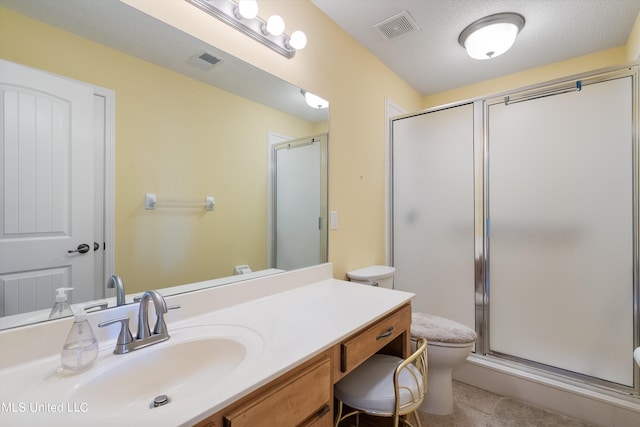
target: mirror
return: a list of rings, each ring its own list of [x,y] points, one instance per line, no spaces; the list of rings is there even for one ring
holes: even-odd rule
[[[275,224],[273,194],[268,194],[275,149],[268,147],[289,139],[298,140],[326,135],[328,128],[328,111],[310,108],[305,103],[300,89],[226,54],[218,49],[164,24],[116,0],[89,2],[82,0],[0,0],[0,5],[19,23],[10,31],[16,36],[3,41],[9,60],[43,70],[113,91],[115,95],[115,273],[122,276],[129,304],[135,295],[149,289],[163,289],[163,293],[184,292],[202,286],[213,286],[279,271],[272,242],[278,232],[271,224]],[[52,300],[36,311],[0,317],[0,328],[13,327],[46,319],[53,304]],[[146,193],[157,194],[157,210],[144,209]],[[190,205],[196,202],[203,206],[206,195],[214,198],[215,206],[212,211]],[[102,290],[110,272],[107,264],[104,271],[95,287]],[[211,67],[198,58],[204,54],[222,60]],[[253,273],[234,275],[235,266],[248,265]],[[322,183],[325,201],[321,208],[326,211],[326,174]],[[326,261],[326,251],[319,250],[318,263]],[[9,275],[0,271],[0,282],[6,284]],[[47,25],[59,27],[82,38],[53,29]],[[84,39],[89,39],[112,48],[97,45]],[[326,248],[326,225],[322,230]],[[49,285],[50,292],[61,286]],[[72,297],[74,305],[82,302]],[[326,161],[326,139],[323,157]]]

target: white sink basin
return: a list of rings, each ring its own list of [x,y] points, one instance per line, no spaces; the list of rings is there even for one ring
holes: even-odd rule
[[[149,408],[155,397],[159,395],[167,395],[170,403],[177,403],[182,399],[187,399],[222,381],[249,360],[250,352],[261,351],[260,342],[249,343],[245,341],[249,330],[226,326],[201,326],[170,331],[171,339],[161,343],[120,356],[122,360],[118,363],[102,367],[92,378],[78,385],[68,397],[69,401],[84,402],[91,407],[99,407],[107,404],[119,408],[133,407],[142,409]],[[242,336],[238,336],[241,330]]]
[[[113,348],[103,346],[99,357],[94,366],[83,372],[74,374],[61,371],[57,368],[59,360],[49,361],[43,366],[34,367],[30,373],[31,381],[23,382],[25,378],[24,372],[18,375],[24,401],[51,401],[51,396],[57,396],[56,401],[64,402],[64,412],[75,411],[73,418],[64,420],[67,425],[73,425],[75,420],[86,426],[96,420],[101,425],[125,419],[132,421],[151,413],[160,417],[167,411],[179,411],[195,400],[207,398],[207,392],[214,396],[216,391],[233,383],[244,370],[255,368],[264,348],[264,341],[258,333],[245,327],[230,325],[199,325],[190,327],[169,329],[170,339],[166,341],[122,355],[109,354]],[[153,407],[154,398],[165,394],[169,401],[163,406]],[[40,415],[48,415],[32,410],[30,421],[38,421]],[[11,377],[5,377],[9,384],[13,382]],[[23,412],[20,420],[25,421]]]

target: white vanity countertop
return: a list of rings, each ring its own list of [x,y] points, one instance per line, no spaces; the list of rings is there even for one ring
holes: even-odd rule
[[[100,425],[123,425],[130,421],[134,424],[167,426],[190,425],[203,419],[341,341],[362,327],[382,317],[411,300],[414,294],[361,285],[330,278],[315,281],[308,269],[301,285],[286,285],[296,281],[296,272],[280,274],[281,282],[272,277],[235,285],[217,292],[213,289],[207,292],[186,294],[183,298],[167,299],[169,305],[177,303],[182,306],[180,316],[174,315],[174,309],[166,316],[169,332],[193,325],[236,325],[256,331],[263,340],[264,346],[256,362],[231,373],[218,387],[212,378],[213,387],[189,397],[189,401],[173,401],[165,406],[152,409],[141,407],[139,415],[127,421],[122,418],[123,408],[114,408],[96,422],[91,415],[91,407],[84,407],[85,411],[45,413],[47,406],[41,411],[29,412],[29,389],[35,377],[56,375],[59,364],[59,354],[20,364],[12,363],[11,356],[0,358],[0,394],[3,406],[0,415],[0,425],[33,425],[40,422],[49,426]],[[141,349],[125,355],[112,355],[114,333],[111,337],[98,336],[101,350],[96,365],[77,376],[87,375],[113,357],[125,358],[147,349]],[[51,396],[49,402],[38,402],[67,408],[70,403],[76,410],[83,402],[65,402],[58,396]],[[242,291],[250,288],[257,295],[254,299],[242,297]],[[232,301],[228,307],[215,307],[221,304],[217,297]],[[199,306],[215,306],[211,311],[204,312]],[[6,343],[0,334],[0,352]],[[131,381],[143,381],[143,378],[131,378]],[[64,338],[64,334],[60,337],[60,347]],[[326,276],[326,265],[321,275]],[[26,411],[19,412],[22,404]],[[105,395],[105,405],[110,398]],[[72,376],[64,381],[73,381]],[[96,330],[94,321],[89,320]]]

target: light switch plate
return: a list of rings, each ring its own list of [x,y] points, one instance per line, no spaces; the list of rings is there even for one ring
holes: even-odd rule
[[[330,214],[330,229],[337,229],[338,227],[338,212],[336,211],[331,211]]]

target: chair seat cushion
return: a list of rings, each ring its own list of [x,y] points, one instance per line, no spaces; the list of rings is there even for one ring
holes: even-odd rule
[[[394,356],[375,354],[337,383],[334,390],[335,397],[350,407],[375,414],[392,414],[394,410],[395,400],[393,377],[396,367],[404,360]],[[399,378],[400,390],[400,404],[403,405],[413,401],[413,396],[421,395],[422,381],[415,382],[409,370],[414,373],[417,378],[423,378],[415,365],[411,364],[401,371]]]

